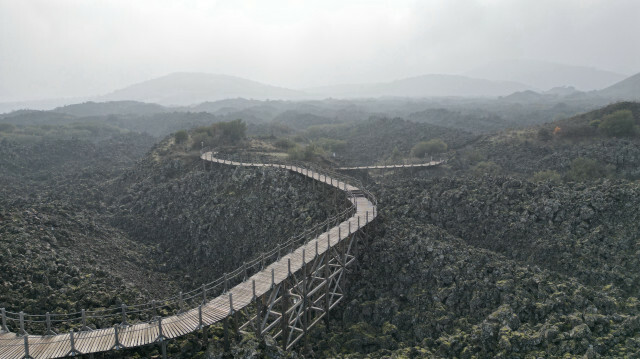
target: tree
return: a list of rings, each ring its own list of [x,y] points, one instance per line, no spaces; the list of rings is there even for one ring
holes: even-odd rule
[[[553,136],[552,137],[552,133],[548,128],[544,128],[544,127],[539,129],[537,135],[539,140],[546,142],[551,140]]]
[[[502,168],[497,164],[491,161],[482,161],[475,165],[472,170],[473,172],[476,176],[491,175],[495,175],[499,174],[502,170]]]
[[[403,157],[401,152],[400,151],[396,145],[390,155],[390,161],[393,163],[397,163],[401,161],[402,161]]]
[[[180,144],[186,142],[188,138],[189,137],[187,132],[184,130],[179,130],[181,131],[177,131],[174,135],[175,142],[176,144]]]
[[[548,181],[552,183],[559,183],[561,180],[561,176],[557,171],[553,170],[543,170],[545,171],[540,171],[536,172],[533,176],[533,181],[536,182],[544,182]]]
[[[414,157],[423,157],[428,154],[432,155],[437,153],[441,153],[446,151],[448,147],[446,143],[442,140],[438,138],[432,139],[428,141],[424,141],[420,142],[413,147],[411,152]]]
[[[599,125],[599,128],[608,135],[614,137],[631,136],[634,132],[635,123],[632,112],[628,110],[620,110],[612,113],[603,117]]]
[[[571,162],[570,169],[567,173],[567,178],[572,181],[585,181],[605,177],[611,172],[611,168],[604,165],[600,162],[593,159],[580,157],[575,159]]]

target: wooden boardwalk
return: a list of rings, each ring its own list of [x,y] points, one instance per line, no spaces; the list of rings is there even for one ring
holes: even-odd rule
[[[423,163],[415,164],[408,164],[386,165],[376,165],[366,166],[344,167],[337,167],[336,170],[359,170],[382,169],[406,168],[426,167],[430,167],[439,165],[446,162],[445,160],[439,160],[437,161],[432,161]]]
[[[56,358],[102,352],[125,348],[133,348],[157,343],[182,336],[219,322],[234,313],[243,309],[297,272],[304,268],[310,259],[327,253],[339,243],[373,220],[377,214],[375,204],[362,194],[361,189],[330,176],[297,166],[273,164],[243,163],[215,158],[210,151],[202,155],[203,160],[227,165],[253,167],[276,167],[295,172],[344,191],[358,194],[349,198],[356,207],[355,213],[351,217],[283,256],[246,280],[231,288],[227,292],[182,313],[146,322],[128,325],[118,325],[108,328],[43,336],[39,335],[20,335],[10,332],[0,332],[0,359],[43,358]]]

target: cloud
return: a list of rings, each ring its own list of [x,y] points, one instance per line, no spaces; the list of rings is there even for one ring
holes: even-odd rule
[[[23,99],[100,94],[131,83],[177,71],[198,71],[229,74],[289,87],[301,87],[346,82],[373,82],[433,72],[457,73],[491,61],[515,58],[529,58],[595,66],[626,73],[640,71],[640,47],[634,46],[640,26],[635,18],[640,11],[640,2],[628,0],[509,1],[505,0],[361,1],[301,1],[287,0],[267,1],[71,0],[0,0],[0,101]]]

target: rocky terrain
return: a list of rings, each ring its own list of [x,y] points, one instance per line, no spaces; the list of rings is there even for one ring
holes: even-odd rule
[[[349,291],[350,303],[344,307],[342,329],[321,337],[318,349],[322,356],[359,357],[498,357],[513,358],[577,356],[598,357],[622,357],[638,355],[640,351],[637,275],[638,270],[636,225],[639,213],[635,205],[640,189],[636,184],[604,182],[571,187],[565,186],[554,187],[506,178],[484,178],[413,180],[376,188],[381,206],[381,217],[374,232],[369,234],[369,249],[361,257],[361,269],[352,279]]]
[[[390,171],[385,177],[360,173],[379,200],[379,219],[367,229],[357,266],[348,274],[347,299],[333,312],[330,331],[320,325],[311,332],[311,347],[284,353],[271,338],[258,339],[246,332],[232,344],[231,357],[459,358],[640,357],[640,267],[637,227],[640,217],[638,130],[640,109],[636,103],[619,103],[586,114],[525,129],[508,130],[481,136],[441,126],[381,117],[355,123],[339,123],[328,117],[309,117],[283,138],[277,138],[265,127],[264,139],[243,139],[235,143],[223,141],[225,125],[211,125],[171,135],[158,142],[150,136],[110,127],[77,125],[0,128],[0,238],[0,307],[37,313],[47,311],[66,312],[145,301],[197,287],[304,229],[320,222],[347,204],[342,194],[287,171],[206,164],[197,158],[204,142],[238,156],[285,156],[284,147],[321,149],[309,158],[317,164],[369,163],[406,158],[416,142],[441,138],[448,146],[449,163],[437,169]],[[223,358],[221,327],[213,327],[207,348],[193,334],[170,343],[169,354],[179,358]],[[630,131],[613,134],[601,123],[618,111],[629,111]],[[156,346],[104,355],[108,357],[158,357]],[[294,123],[296,115],[289,113],[282,119]],[[246,130],[242,121],[233,123],[235,129]]]

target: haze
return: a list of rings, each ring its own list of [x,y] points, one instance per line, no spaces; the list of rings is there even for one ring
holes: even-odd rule
[[[633,0],[509,1],[505,0],[451,1],[198,1],[119,0],[107,1],[57,0],[27,1],[0,0],[0,102],[98,95],[138,82],[180,71],[233,75],[279,86],[298,89],[347,83],[371,83],[433,73],[462,74],[487,64],[510,59],[530,59],[592,67],[627,75],[640,72],[640,48],[637,44],[637,35],[640,31],[640,2]]]

